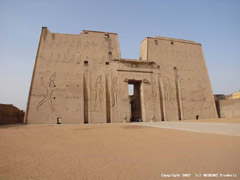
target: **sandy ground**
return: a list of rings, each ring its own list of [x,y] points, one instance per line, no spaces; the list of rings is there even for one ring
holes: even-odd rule
[[[211,121],[209,122],[200,122],[202,123],[196,122],[190,122],[192,121],[186,122],[177,121],[173,122],[149,122],[133,123],[137,125],[138,125],[154,127],[159,128],[173,129],[180,130],[198,132],[214,134],[218,134],[236,136],[240,136],[240,124],[232,123],[212,123]]]
[[[179,121],[182,122],[203,122],[218,123],[227,123],[240,124],[240,118],[220,118],[218,119],[205,119],[193,120],[189,120]]]
[[[106,180],[131,180],[184,179],[240,179],[240,137],[225,135],[218,135],[176,130],[149,127],[130,124],[105,124],[103,125],[44,125],[34,126],[30,125],[20,126],[0,126],[0,180]],[[194,175],[203,175],[208,173],[215,174],[236,174],[238,178],[198,178]],[[168,178],[163,176],[171,176],[175,174],[191,173],[191,178]]]

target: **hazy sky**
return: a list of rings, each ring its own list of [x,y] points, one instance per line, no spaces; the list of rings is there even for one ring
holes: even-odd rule
[[[95,30],[109,32],[116,32],[119,36],[121,55],[124,58],[138,59],[139,54],[140,42],[146,37],[161,36],[177,38],[196,41],[201,43],[203,48],[213,90],[214,93],[219,93],[230,94],[240,89],[240,0],[234,0],[161,0],[108,0],[75,0],[47,0],[17,0],[13,1],[9,0],[0,0],[0,103],[13,104],[22,109],[26,109],[28,94],[42,25],[47,26],[50,31],[59,33],[78,34],[83,30]]]

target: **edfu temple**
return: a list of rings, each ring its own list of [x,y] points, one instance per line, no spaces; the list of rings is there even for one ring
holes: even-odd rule
[[[51,33],[47,28],[43,26],[40,38],[32,79],[29,95],[25,123],[36,124],[55,124],[59,121],[64,124],[103,123],[114,123],[144,121],[142,122],[174,121],[196,119],[217,118],[217,114],[208,73],[202,49],[201,44],[197,42],[178,39],[168,38],[158,36],[145,38],[141,43],[140,48],[140,55],[138,60],[121,58],[118,37],[116,33],[103,32],[83,30],[80,34],[75,35],[71,34]],[[133,89],[133,93],[129,96],[129,89],[130,85]]]

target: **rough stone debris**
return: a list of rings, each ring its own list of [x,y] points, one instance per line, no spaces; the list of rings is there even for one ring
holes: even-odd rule
[[[47,124],[56,124],[58,118],[61,118],[61,123],[66,124],[101,123],[107,123],[141,121],[145,122],[154,121],[173,121],[195,119],[217,118],[217,114],[213,97],[210,81],[205,62],[201,44],[197,42],[178,39],[160,37],[160,36],[146,38],[141,42],[140,51],[140,56],[138,60],[126,59],[121,59],[118,38],[116,33],[92,31],[83,30],[80,34],[75,35],[71,34],[51,33],[47,28],[43,26],[40,38],[29,95],[26,118],[24,123]],[[134,94],[129,97],[128,88],[129,84],[134,85]]]
[[[21,110],[20,110],[16,107],[11,104],[0,104],[0,125],[12,124],[23,123],[25,112]]]

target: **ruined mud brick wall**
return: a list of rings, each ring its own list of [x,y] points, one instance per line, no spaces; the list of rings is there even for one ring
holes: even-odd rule
[[[0,125],[11,124],[23,123],[25,113],[21,110],[20,110],[14,106],[13,105],[5,104],[0,104]]]
[[[216,118],[217,116],[208,74],[200,44],[190,41],[181,40],[157,37],[153,38],[147,38],[141,43],[140,60],[121,59],[117,33],[110,33],[91,31],[84,31],[77,35],[52,33],[44,26],[41,35],[30,90],[27,111],[26,123],[40,123],[55,124],[57,118],[61,118],[62,123],[72,124],[118,122],[129,122],[131,117],[131,108],[130,99],[128,93],[128,84],[134,82],[139,83],[140,100],[142,121],[150,121],[195,119],[197,114],[200,118]]]

